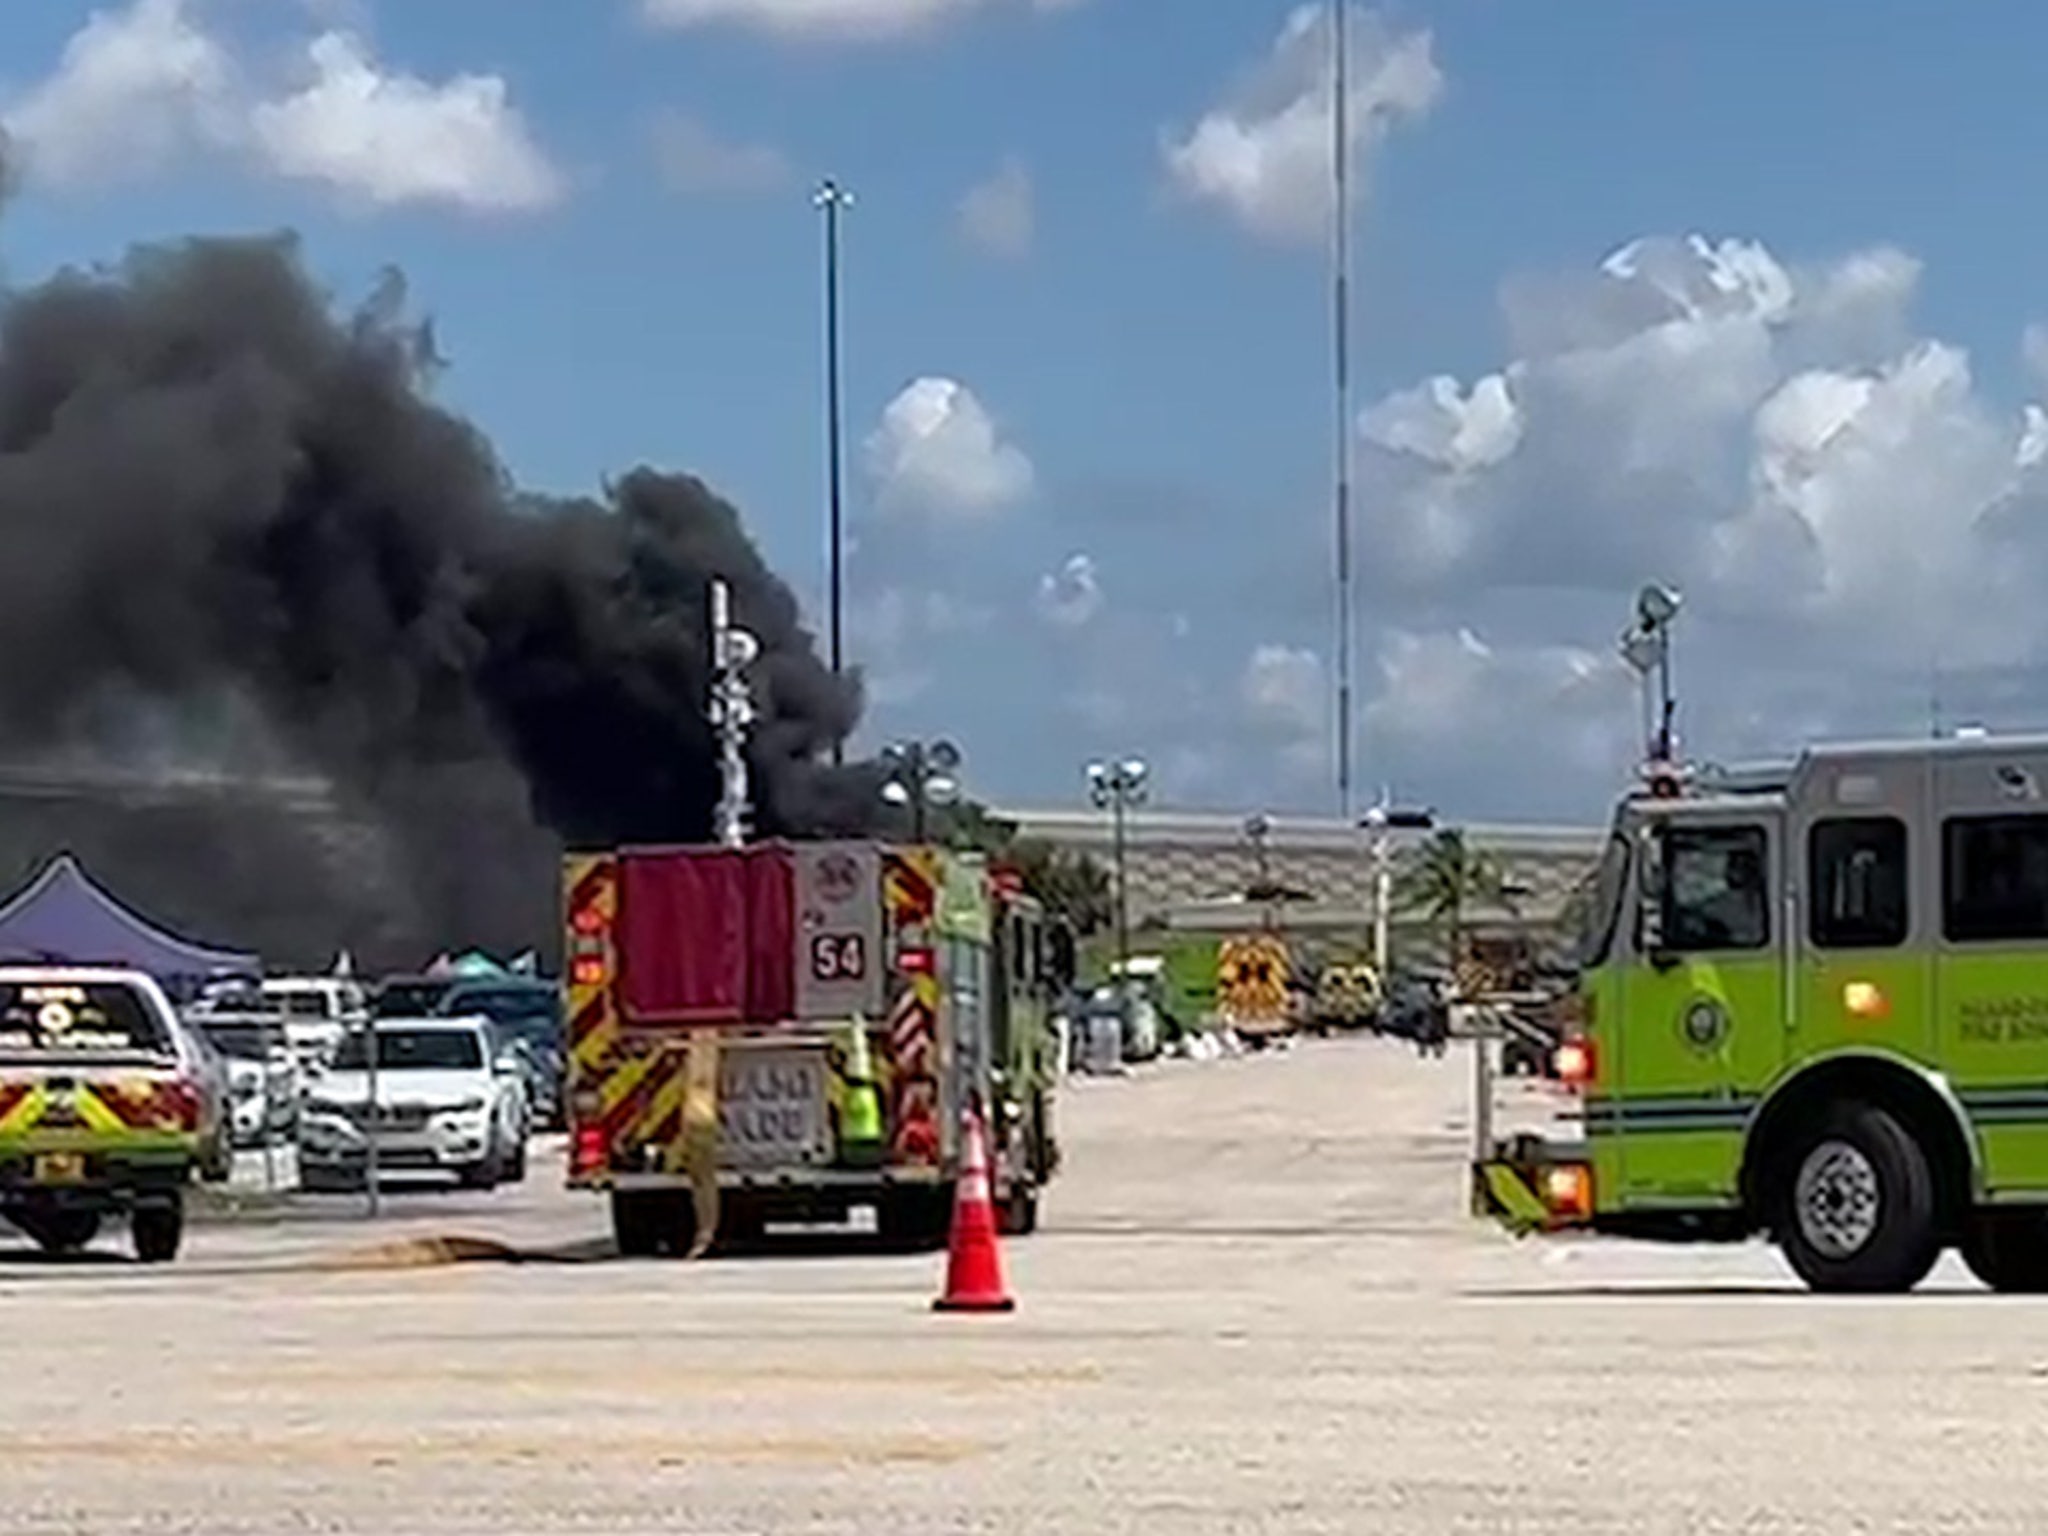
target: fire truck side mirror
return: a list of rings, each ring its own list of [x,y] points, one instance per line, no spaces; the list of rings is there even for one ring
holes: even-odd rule
[[[1637,871],[1640,948],[1646,955],[1663,950],[1665,941],[1663,920],[1666,890],[1666,876],[1662,830],[1660,826],[1650,825],[1640,828],[1637,835]]]

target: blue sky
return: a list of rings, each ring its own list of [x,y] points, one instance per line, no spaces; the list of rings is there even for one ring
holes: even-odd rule
[[[948,732],[963,742],[975,785],[1001,801],[1070,801],[1090,753],[1143,752],[1169,800],[1241,807],[1330,809],[1329,393],[1315,12],[1280,0],[668,0],[509,4],[501,0],[57,0],[0,11],[7,117],[28,168],[0,247],[13,282],[180,232],[293,228],[344,300],[400,266],[452,364],[441,395],[482,423],[522,481],[572,491],[640,461],[699,472],[738,503],[778,569],[814,598],[822,568],[817,175],[848,183],[846,321],[853,649],[874,685],[868,735]],[[2048,10],[1980,5],[1682,7],[1594,0],[1551,6],[1412,1],[1356,15],[1360,772],[1461,815],[1578,818],[1597,813],[1629,758],[1631,695],[1610,654],[1634,584],[1654,574],[1684,586],[1688,727],[1703,752],[1735,756],[1821,733],[1925,729],[1930,692],[1954,712],[2039,724],[2038,443],[2029,433],[2048,298],[2032,254],[2033,79]]]

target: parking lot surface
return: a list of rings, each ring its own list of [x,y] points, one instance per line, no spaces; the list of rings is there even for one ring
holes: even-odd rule
[[[1460,1053],[1427,1063],[1388,1043],[1344,1039],[1241,1060],[1174,1064],[1073,1087],[1062,1101],[1069,1162],[1039,1233],[1004,1250],[1020,1310],[995,1318],[933,1315],[941,1257],[878,1255],[856,1241],[803,1239],[755,1256],[690,1265],[610,1259],[600,1208],[560,1189],[557,1164],[537,1156],[528,1184],[491,1193],[395,1195],[373,1228],[346,1197],[197,1226],[177,1267],[143,1271],[111,1240],[77,1263],[0,1256],[0,1304],[10,1328],[0,1394],[0,1532],[673,1533],[1631,1533],[2038,1532],[2048,1527],[2048,1305],[1982,1293],[1951,1260],[1912,1298],[1826,1300],[1798,1291],[1769,1250],[1514,1243],[1464,1216],[1468,1070]],[[427,1267],[407,1240],[452,1234],[498,1260]]]

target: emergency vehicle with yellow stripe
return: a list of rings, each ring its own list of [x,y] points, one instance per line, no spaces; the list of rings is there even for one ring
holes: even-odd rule
[[[1218,944],[1217,1017],[1248,1042],[1257,1046],[1292,1031],[1295,1023],[1291,1005],[1292,953],[1284,935],[1270,927],[1226,937]]]
[[[136,1254],[146,1263],[174,1259],[182,1240],[184,1191],[200,1164],[206,1128],[196,1051],[156,981],[128,970],[0,968],[0,1216],[50,1252],[71,1252],[91,1242],[107,1217],[128,1216]]]
[[[1033,899],[978,854],[859,841],[583,851],[564,861],[565,980],[569,1043],[567,1107],[571,1186],[608,1195],[619,1249],[630,1255],[697,1253],[714,1237],[747,1241],[772,1221],[834,1221],[871,1206],[884,1239],[919,1246],[944,1240],[961,1162],[963,1110],[972,1102],[988,1124],[997,1208],[1013,1233],[1035,1227],[1040,1193],[1057,1170],[1051,1002],[1071,973],[1071,953]]]
[[[1947,1247],[1998,1290],[2048,1291],[2048,736],[1959,738],[1811,747],[1790,761],[1719,774],[1652,762],[1645,785],[1618,804],[1598,874],[1554,1064],[1570,1095],[1543,1123],[1511,1129],[1497,1089],[1544,1091],[1485,1079],[1473,1184],[1476,1208],[1518,1232],[1579,1231],[1686,1242],[1770,1235],[1813,1289],[1898,1292],[1916,1286]]]

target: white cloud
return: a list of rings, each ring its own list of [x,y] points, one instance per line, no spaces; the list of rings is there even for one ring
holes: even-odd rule
[[[147,174],[178,155],[200,151],[232,157],[260,173],[318,185],[369,206],[432,205],[490,212],[530,211],[555,204],[566,191],[563,178],[536,142],[498,75],[460,74],[438,83],[384,67],[356,34],[329,28],[304,41],[288,66],[274,73],[251,67],[207,24],[204,0],[135,0],[124,10],[96,10],[68,43],[53,74],[7,106],[4,127],[22,148],[29,178],[51,185],[83,185]]]
[[[1298,245],[1326,238],[1334,206],[1332,149],[1335,136],[1328,9],[1318,2],[1296,6],[1264,61],[1184,134],[1168,136],[1162,148],[1169,182],[1185,196],[1221,209],[1258,237]],[[1375,15],[1360,12],[1350,31],[1347,101],[1354,197],[1361,201],[1370,183],[1371,155],[1394,128],[1427,115],[1444,85],[1428,32],[1395,33]]]
[[[1915,260],[1882,248],[1819,264],[1786,263],[1755,242],[1684,237],[1636,241],[1583,275],[1509,283],[1503,301],[1518,354],[1468,387],[1442,377],[1386,396],[1359,417],[1377,609],[1392,619],[1364,735],[1441,777],[1464,773],[1487,750],[1532,753],[1530,767],[1557,777],[1582,770],[1634,736],[1632,709],[1606,658],[1634,586],[1651,577],[1676,582],[1688,596],[1679,638],[1684,716],[1694,745],[1713,756],[1789,749],[1807,732],[1924,732],[1931,676],[1960,711],[2033,710],[2048,668],[2048,617],[2037,600],[2048,571],[2048,410],[1987,399],[1960,348],[1913,332]]]
[[[639,0],[642,18],[656,26],[680,29],[722,25],[786,39],[855,42],[882,41],[919,33],[981,10],[1002,4],[1004,0]],[[1029,0],[1029,10],[1049,12],[1071,8],[1084,0]]]
[[[11,104],[5,115],[6,130],[25,153],[34,176],[55,183],[84,184],[147,173],[181,152],[220,142],[234,133],[233,101],[238,85],[236,65],[228,51],[195,21],[185,0],[136,0],[126,11],[95,10],[66,44],[54,73]]]
[[[1005,162],[988,179],[974,186],[963,196],[956,215],[960,235],[970,243],[991,254],[1015,260],[1029,253],[1035,234],[1035,195],[1030,173],[1022,161],[1013,157]]]
[[[317,183],[376,206],[439,205],[488,212],[528,212],[554,205],[565,192],[564,182],[512,103],[506,80],[494,75],[460,74],[438,84],[382,67],[358,38],[330,31],[314,39],[305,53],[311,76],[291,94],[254,104],[250,111],[251,136],[264,165],[284,178]]]
[[[986,517],[1026,500],[1035,487],[1035,469],[1024,451],[1004,439],[986,408],[964,384],[944,377],[923,377],[912,382],[891,401],[866,445],[868,467],[875,481],[877,504],[884,511],[967,518]]]
[[[1241,700],[1255,736],[1275,746],[1290,776],[1309,777],[1327,766],[1329,698],[1323,662],[1314,650],[1269,643],[1254,647],[1240,679]]]
[[[1040,577],[1037,593],[1037,610],[1049,622],[1060,628],[1077,629],[1085,626],[1101,612],[1104,597],[1095,561],[1084,552],[1070,555],[1057,572],[1049,572]]]
[[[653,127],[653,145],[657,166],[664,183],[677,192],[688,194],[723,194],[772,190],[788,183],[793,173],[785,155],[771,146],[725,140],[699,121],[679,112],[669,111],[658,116]]]

